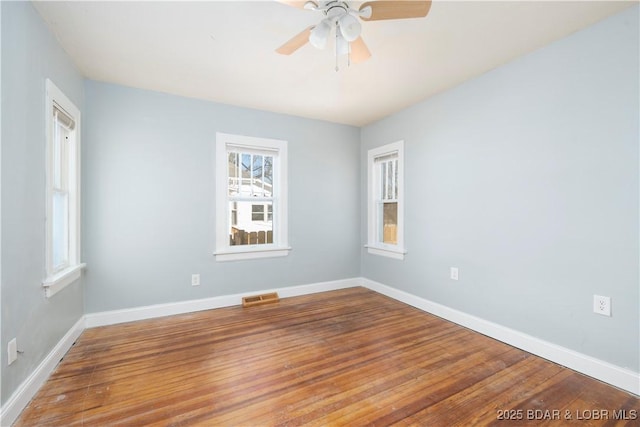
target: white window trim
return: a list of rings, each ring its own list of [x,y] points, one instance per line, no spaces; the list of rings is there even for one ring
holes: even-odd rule
[[[370,254],[389,257],[394,259],[403,260],[407,252],[404,246],[404,141],[399,141],[372,149],[368,151],[368,188],[367,209],[368,215],[367,220],[368,238],[365,246]],[[397,153],[399,170],[397,183],[398,187],[398,196],[397,198],[398,208],[397,245],[391,245],[382,243],[378,241],[377,233],[376,194],[375,159],[388,155]]]
[[[45,289],[45,294],[48,298],[52,296],[81,277],[82,269],[86,267],[86,264],[82,263],[68,268],[54,275],[49,277],[43,282],[43,286]]]
[[[288,243],[287,163],[287,141],[236,135],[216,132],[215,165],[216,195],[215,199],[216,229],[216,247],[214,253],[216,261],[229,261],[253,259],[287,256],[291,248]],[[227,146],[240,147],[245,147],[249,150],[264,150],[278,153],[274,162],[278,161],[278,166],[274,167],[273,222],[274,231],[272,244],[229,246],[229,225],[230,221],[227,197],[228,173],[228,159]]]
[[[80,261],[81,257],[81,186],[80,182],[81,170],[80,162],[81,156],[80,150],[81,144],[81,112],[52,81],[47,78],[45,90],[46,159],[46,245],[45,278],[42,283],[47,299],[80,278],[82,270],[86,265]],[[74,140],[75,166],[73,184],[73,201],[70,211],[69,265],[61,271],[54,271],[52,265],[52,230],[50,224],[52,212],[53,152],[52,148],[53,142],[54,117],[53,113],[54,103],[71,115],[75,122],[75,127],[73,132]]]

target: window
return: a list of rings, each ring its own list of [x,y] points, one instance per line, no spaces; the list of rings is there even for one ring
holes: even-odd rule
[[[237,217],[238,213],[237,208],[237,202],[232,202],[231,205],[231,225],[233,226],[237,226],[237,221],[238,223]]]
[[[287,164],[287,142],[283,141],[217,133],[216,143],[216,259],[220,261],[283,256],[288,255],[287,206],[286,168]]]
[[[252,221],[265,221],[264,209],[264,205],[252,205]]]
[[[46,159],[46,278],[43,283],[48,298],[79,278],[84,265],[80,261],[80,113],[76,106],[48,79],[46,85]]]
[[[253,204],[252,207],[252,221],[272,222],[273,212],[273,204],[257,205]]]
[[[403,232],[403,214],[404,210],[403,199],[403,170],[404,166],[403,155],[403,140],[395,143],[386,145],[375,149],[369,150],[368,155],[368,240],[367,247],[369,253],[386,256],[398,259],[404,259],[405,254]]]

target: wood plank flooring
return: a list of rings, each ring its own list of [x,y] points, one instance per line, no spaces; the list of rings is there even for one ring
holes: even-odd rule
[[[640,400],[630,394],[363,288],[350,289],[284,299],[278,303],[248,308],[233,307],[86,330],[14,425],[19,426],[140,426],[145,425],[174,426],[371,425],[469,426],[476,425],[578,425],[585,426],[640,425]]]

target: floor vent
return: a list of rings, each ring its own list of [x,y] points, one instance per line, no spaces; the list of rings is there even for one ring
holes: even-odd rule
[[[279,298],[277,293],[268,293],[266,294],[258,295],[254,296],[242,297],[242,303],[243,307],[248,307],[265,304],[278,302]]]

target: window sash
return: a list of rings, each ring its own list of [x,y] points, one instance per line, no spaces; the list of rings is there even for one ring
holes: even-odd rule
[[[273,244],[273,236],[275,231],[273,222],[267,220],[267,214],[268,210],[267,205],[250,200],[242,202],[230,202],[230,207],[233,212],[234,207],[234,203],[238,203],[236,206],[237,212],[236,216],[237,218],[236,225],[232,224],[229,229],[229,243],[231,247],[240,247],[250,245],[269,245]]]
[[[377,198],[384,200],[397,200],[398,196],[398,157],[397,152],[393,154],[376,158],[374,162],[376,169],[377,186],[378,188]]]
[[[232,197],[242,196],[247,197],[271,197],[274,191],[273,184],[273,175],[274,153],[266,155],[260,152],[228,150],[227,154],[228,160],[228,195]]]
[[[58,115],[54,118],[53,141],[53,189],[69,191],[69,172],[70,161],[69,157],[73,148],[70,147],[70,131],[58,121]]]

